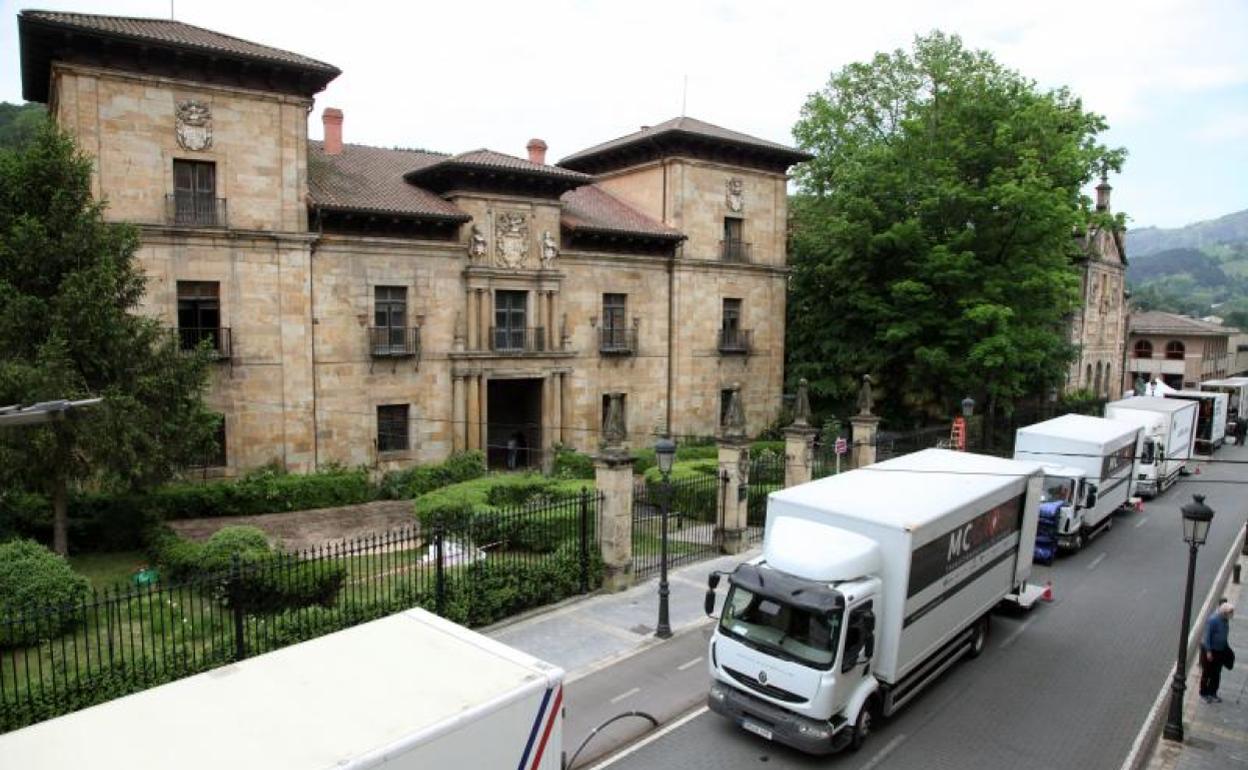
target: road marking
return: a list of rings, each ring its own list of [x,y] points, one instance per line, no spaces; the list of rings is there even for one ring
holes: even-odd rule
[[[615,704],[641,691],[639,687],[635,687],[627,691],[610,699],[610,704]]]
[[[862,766],[861,770],[870,770],[878,765],[907,738],[904,734],[899,734],[894,738],[868,762]]]
[[[1087,568],[1089,571],[1095,569],[1107,556],[1107,552],[1103,552],[1095,558],[1088,566]]]
[[[684,671],[699,663],[704,660],[702,656],[699,656],[678,666],[677,669],[679,671]]]
[[[1034,622],[1035,618],[1034,617],[1024,622],[999,645],[999,649],[1005,649],[1014,643],[1030,625]]]
[[[696,718],[708,712],[709,708],[704,705],[699,708],[631,745],[600,763],[593,766],[592,770],[600,770],[613,764],[658,740]]]
[[[1136,528],[1140,528],[1148,522],[1148,517],[1146,516],[1140,519],[1134,526]]]

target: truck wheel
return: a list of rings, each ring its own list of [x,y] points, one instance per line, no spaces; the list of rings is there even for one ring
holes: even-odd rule
[[[985,648],[989,629],[989,619],[986,615],[975,623],[970,649],[968,653],[968,658],[975,658],[979,656]]]
[[[1082,550],[1085,544],[1084,535],[1081,528],[1073,537],[1071,550],[1073,554]]]
[[[870,733],[872,726],[872,713],[874,704],[872,700],[868,700],[860,710],[858,717],[853,728],[849,745],[850,750],[855,752],[859,750],[865,742]]]

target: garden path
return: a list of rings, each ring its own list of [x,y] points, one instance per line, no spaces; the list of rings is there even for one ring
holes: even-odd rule
[[[205,540],[218,530],[227,526],[256,526],[287,550],[300,550],[328,543],[414,526],[416,521],[411,500],[383,500],[363,504],[311,510],[283,512],[249,516],[235,516],[174,520],[166,522],[179,536],[198,541]]]

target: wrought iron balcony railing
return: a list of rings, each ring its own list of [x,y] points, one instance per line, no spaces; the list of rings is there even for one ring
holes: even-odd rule
[[[227,204],[226,199],[186,193],[174,193],[166,196],[166,204],[167,222],[172,225],[199,227],[227,227]]]
[[[718,342],[718,351],[723,354],[749,354],[752,349],[752,330],[733,328],[720,328]]]
[[[202,344],[207,344],[217,360],[227,360],[232,358],[232,342],[231,329],[227,327],[178,327],[177,331],[181,348],[188,351],[196,349]]]
[[[370,355],[375,358],[406,358],[419,357],[421,352],[420,327],[369,327],[369,343]]]
[[[490,351],[511,354],[541,353],[556,350],[555,342],[547,337],[547,331],[545,327],[490,327],[489,334]]]
[[[751,244],[747,242],[736,240],[720,240],[721,255],[721,259],[728,262],[747,263],[751,263]]]
[[[599,329],[599,349],[601,355],[632,355],[636,353],[637,347],[637,330],[633,328],[619,327],[604,327]]]

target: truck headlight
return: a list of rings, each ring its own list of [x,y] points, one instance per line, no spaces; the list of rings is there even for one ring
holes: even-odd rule
[[[725,699],[725,694],[722,688],[719,684],[713,684],[709,692],[709,697],[718,702],[723,702]]]

